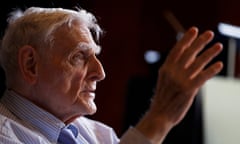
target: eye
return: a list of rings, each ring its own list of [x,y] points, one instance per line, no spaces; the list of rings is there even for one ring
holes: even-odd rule
[[[84,64],[85,58],[84,53],[80,52],[77,53],[76,53],[71,57],[70,61],[72,65],[80,65]]]

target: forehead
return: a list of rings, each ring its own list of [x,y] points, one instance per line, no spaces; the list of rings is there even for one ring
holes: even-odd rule
[[[85,26],[81,24],[77,23],[73,23],[70,27],[65,25],[56,30],[56,31],[54,34],[55,39],[54,37],[55,46],[68,48],[68,52],[70,50],[69,48],[75,49],[88,50],[90,50],[96,53],[97,54],[99,54],[101,50],[101,47],[95,43],[95,42],[89,29]]]

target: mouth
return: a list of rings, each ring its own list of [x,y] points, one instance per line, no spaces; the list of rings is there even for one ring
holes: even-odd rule
[[[87,96],[94,97],[95,97],[95,90],[86,90],[81,92],[83,93],[83,94]]]
[[[94,98],[95,96],[96,88],[96,84],[91,84],[93,85],[89,85],[85,86],[83,90],[82,89],[82,94],[86,96]]]

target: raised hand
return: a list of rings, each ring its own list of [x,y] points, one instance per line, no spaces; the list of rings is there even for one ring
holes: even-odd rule
[[[171,128],[180,122],[183,118],[190,107],[198,91],[205,82],[220,72],[223,66],[222,62],[217,62],[207,67],[206,67],[212,59],[220,53],[222,49],[222,43],[216,43],[211,47],[204,51],[202,51],[206,46],[214,37],[214,33],[211,31],[206,31],[202,34],[198,36],[198,30],[196,27],[192,27],[185,33],[181,40],[179,40],[170,52],[164,64],[160,68],[158,73],[158,77],[155,94],[152,99],[152,102],[149,110],[144,117],[137,126],[138,129],[151,139],[153,143],[158,143],[162,141]]]

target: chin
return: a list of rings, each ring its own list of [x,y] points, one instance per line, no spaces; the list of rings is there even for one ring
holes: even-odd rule
[[[85,113],[84,111],[85,115],[92,115],[96,113],[97,109],[97,108],[94,102],[90,102],[90,104],[89,102],[85,108]]]
[[[89,114],[92,115],[96,113],[97,109],[96,105],[94,103],[91,107],[91,110]]]
[[[94,110],[92,111],[87,115],[92,115],[96,113],[97,110]]]

